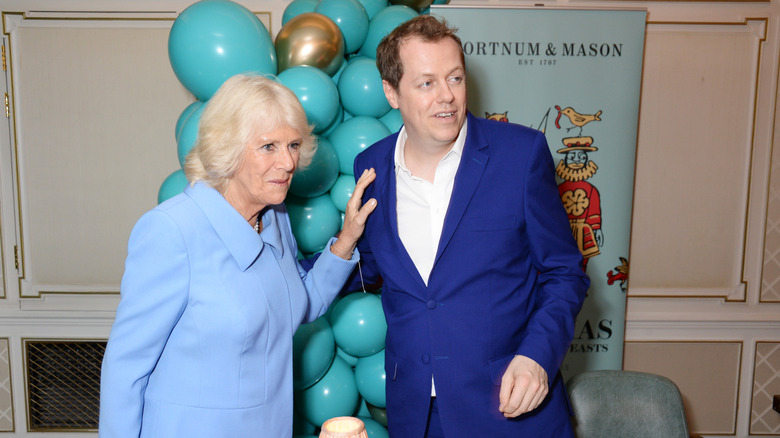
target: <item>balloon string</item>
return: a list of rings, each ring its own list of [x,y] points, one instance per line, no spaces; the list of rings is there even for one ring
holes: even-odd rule
[[[362,270],[361,265],[359,260],[358,262],[358,266],[361,283],[361,285],[363,293],[367,293],[364,283],[363,278]]]

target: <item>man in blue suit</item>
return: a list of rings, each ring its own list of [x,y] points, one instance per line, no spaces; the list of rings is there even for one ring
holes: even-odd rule
[[[387,408],[389,433],[394,437],[572,437],[567,399],[559,368],[573,335],[574,323],[589,284],[555,185],[553,162],[543,133],[525,127],[476,118],[467,111],[464,57],[460,40],[450,27],[427,14],[404,23],[384,39],[377,50],[377,61],[387,98],[393,108],[399,108],[404,124],[400,131],[376,143],[355,159],[355,176],[372,167],[377,177],[364,196],[378,199],[378,208],[369,218],[359,247],[363,258],[363,277],[383,279],[382,299],[388,326],[386,345]]]

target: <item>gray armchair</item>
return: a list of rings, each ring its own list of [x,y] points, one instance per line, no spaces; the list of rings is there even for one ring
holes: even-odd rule
[[[577,438],[688,438],[689,434],[681,394],[676,385],[669,379],[658,375],[629,371],[602,370],[584,372],[573,377],[566,383],[574,414],[572,421]]]

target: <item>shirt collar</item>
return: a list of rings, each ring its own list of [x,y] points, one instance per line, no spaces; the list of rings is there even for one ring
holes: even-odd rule
[[[395,173],[397,174],[402,171],[407,173],[411,173],[406,166],[404,156],[404,151],[407,139],[407,132],[404,124],[400,131],[396,143],[394,157]],[[456,155],[459,159],[462,155],[465,144],[468,120],[466,118],[460,131],[451,149],[442,159],[442,161],[452,155]]]

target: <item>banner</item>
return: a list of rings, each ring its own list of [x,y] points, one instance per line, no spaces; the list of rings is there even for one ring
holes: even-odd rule
[[[575,328],[574,338],[562,367],[565,379],[585,370],[622,368],[629,247],[636,144],[646,10],[581,10],[538,8],[479,8],[433,5],[430,14],[445,18],[451,26],[457,27],[465,51],[469,108],[474,115],[530,126],[545,132],[555,163],[561,199],[569,217],[572,232],[585,259],[585,269],[592,283]]]

